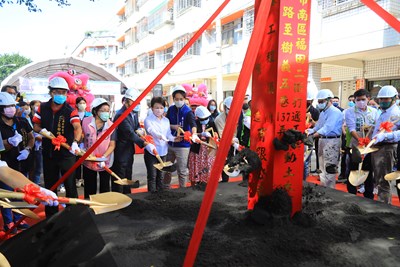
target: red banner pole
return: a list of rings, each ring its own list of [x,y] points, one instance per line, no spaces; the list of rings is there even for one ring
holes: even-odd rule
[[[251,149],[257,152],[262,162],[262,167],[260,171],[251,175],[249,181],[248,209],[252,209],[260,196],[271,195],[274,189],[279,187],[287,190],[292,199],[292,213],[301,210],[302,188],[304,161],[304,145],[294,148],[290,147],[287,151],[275,150],[272,142],[275,137],[280,140],[284,132],[289,129],[294,129],[305,132],[307,78],[308,74],[308,56],[310,5],[311,0],[296,0],[290,1],[274,0],[267,23],[267,29],[264,33],[263,42],[260,48],[253,74],[252,99]],[[256,8],[258,8],[260,0],[256,0]]]
[[[373,11],[384,20],[393,28],[398,32],[400,33],[400,21],[395,17],[384,9],[377,3],[373,0],[361,0],[362,4],[363,3]]]
[[[73,173],[78,166],[82,164],[85,159],[91,154],[104,139],[108,137],[113,130],[121,123],[140,102],[152,89],[162,78],[176,63],[187,51],[215,19],[230,1],[231,0],[225,0],[221,5],[204,24],[193,36],[188,42],[177,54],[170,62],[142,93],[137,99],[114,123],[87,151],[58,181],[58,182],[51,187],[51,190],[55,190],[60,184],[64,182],[67,177]]]
[[[197,255],[200,244],[213,202],[218,185],[218,180],[221,174],[232,140],[242,108],[243,101],[248,83],[249,83],[250,79],[257,55],[266,27],[266,21],[269,13],[272,0],[261,0],[254,26],[242,68],[240,72],[234,93],[233,100],[223,133],[219,148],[216,157],[210,176],[203,199],[198,216],[189,245],[184,262],[183,266],[188,267],[193,266]]]

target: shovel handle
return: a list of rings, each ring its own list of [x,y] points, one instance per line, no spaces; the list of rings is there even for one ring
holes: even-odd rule
[[[72,205],[80,204],[92,206],[111,206],[116,204],[111,204],[103,203],[87,200],[76,198],[58,197],[58,201],[59,203],[68,204],[74,204]]]
[[[375,143],[376,139],[377,138],[373,138],[370,142],[366,147],[366,149],[368,149]],[[380,130],[378,134],[385,132],[385,130],[383,129],[381,130]]]
[[[25,194],[20,192],[16,192],[8,191],[10,192],[2,191],[0,193],[0,198],[9,198],[20,199],[24,199]]]
[[[122,180],[119,176],[106,166],[104,166],[104,168],[107,172],[118,180]]]

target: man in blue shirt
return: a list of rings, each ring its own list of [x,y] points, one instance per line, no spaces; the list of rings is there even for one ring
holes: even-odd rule
[[[317,95],[318,104],[317,107],[321,113],[318,121],[313,129],[307,129],[307,133],[315,138],[319,138],[319,148],[318,155],[321,168],[320,179],[321,185],[332,188],[335,188],[337,171],[338,167],[343,120],[343,116],[340,110],[333,106],[332,102],[333,94],[329,89],[321,89]]]

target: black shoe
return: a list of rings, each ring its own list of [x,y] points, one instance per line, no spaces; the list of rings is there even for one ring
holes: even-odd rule
[[[139,180],[137,180],[133,183],[135,184],[132,184],[132,188],[139,188],[140,186]]]
[[[241,182],[237,185],[239,186],[246,187],[248,187],[248,180],[245,180]]]
[[[337,183],[346,183],[347,181],[347,179],[343,178],[338,178]]]

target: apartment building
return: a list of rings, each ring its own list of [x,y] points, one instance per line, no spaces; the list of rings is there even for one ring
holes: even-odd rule
[[[314,80],[318,88],[328,88],[341,98],[343,107],[347,101],[347,96],[353,94],[356,89],[366,88],[375,95],[381,86],[391,84],[400,89],[400,35],[371,10],[358,0],[313,0],[311,16],[310,55],[309,77]],[[223,1],[221,0],[126,0],[118,11],[119,23],[116,34],[118,45],[117,52],[113,59],[116,63],[117,71],[129,85],[142,89],[146,88]],[[160,82],[164,95],[168,96],[173,85],[183,83],[203,83],[208,86],[210,97],[220,101],[225,97],[233,93],[254,24],[254,0],[232,0],[217,19],[202,35],[183,57]],[[379,0],[378,3],[395,16],[400,17],[400,0]]]
[[[400,90],[400,34],[393,29],[382,19],[358,0],[319,0],[313,2],[311,22],[310,59],[309,75],[313,78],[319,88],[330,88],[342,101],[342,106],[346,108],[347,97],[360,88],[366,88],[375,96],[382,85],[392,85]],[[400,19],[400,0],[378,0],[377,3],[394,16]]]
[[[158,1],[140,0],[127,0],[118,13],[120,20],[117,32],[118,52],[115,58],[118,73],[123,76],[127,84],[144,90],[211,15],[223,1],[219,0],[162,0]],[[254,1],[242,0],[240,1],[231,1],[215,22],[211,24],[208,28],[183,57],[163,78],[160,82],[165,96],[169,95],[171,87],[181,83],[198,84],[203,83],[207,85],[210,98],[217,98],[220,102],[226,95],[232,95],[248,44],[249,38],[253,28],[254,14]]]

